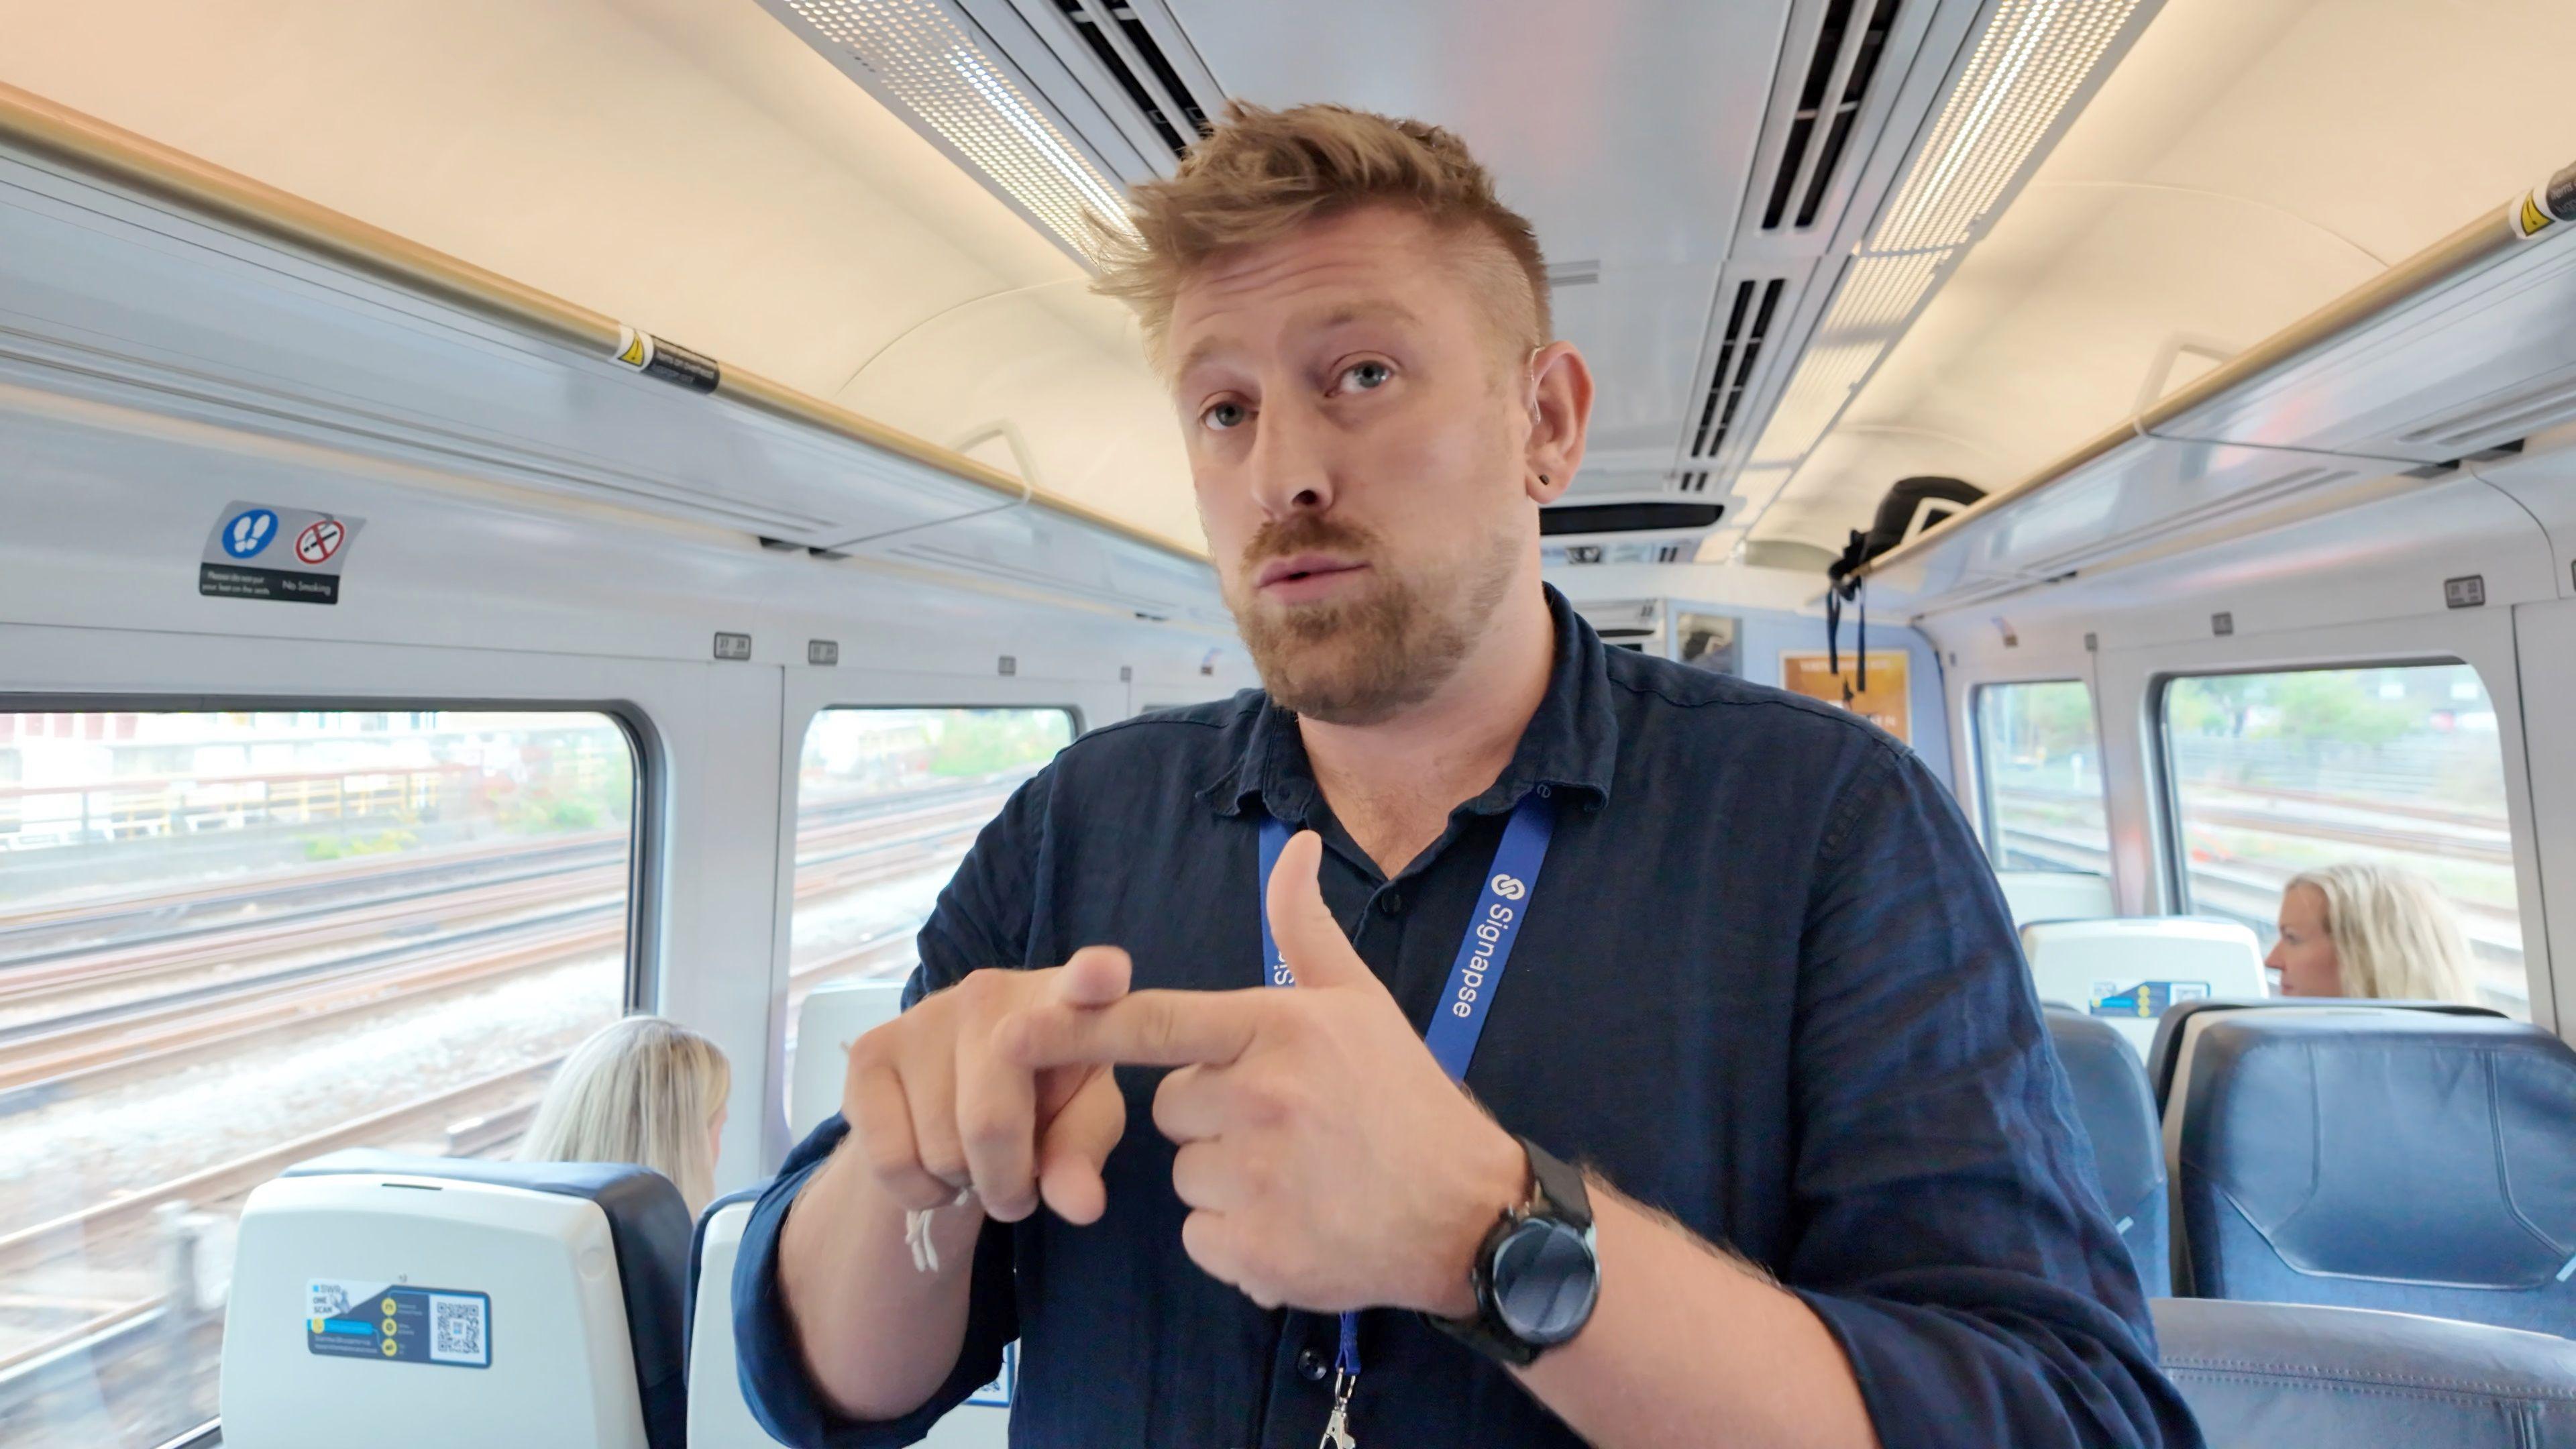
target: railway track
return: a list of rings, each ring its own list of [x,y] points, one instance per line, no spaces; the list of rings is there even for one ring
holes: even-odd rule
[[[16,1031],[0,1030],[0,1111],[244,1042],[283,1027],[300,1027],[474,985],[621,947],[626,933],[626,902],[615,896],[353,956],[303,963]],[[906,816],[910,829],[800,867],[795,890],[797,900],[858,889],[954,854],[983,822],[972,806],[946,806],[932,820]]]
[[[27,1013],[34,1019],[0,1024],[0,1049],[93,1019],[105,1021],[146,1010],[147,1002],[109,1002],[84,1010],[43,1011],[49,1002],[95,995],[104,988],[138,986],[323,948],[427,932],[424,937],[374,951],[259,970],[238,969],[196,987],[164,985],[150,999],[176,1007],[236,995],[272,981],[360,966],[383,956],[512,929],[511,914],[591,898],[611,908],[627,889],[622,851],[618,857],[578,866],[507,872],[495,877],[327,911],[298,911],[290,920],[266,916],[222,927],[205,926],[145,942],[87,951],[0,975],[0,1014]],[[810,829],[800,837],[800,870],[828,867],[930,834],[943,840],[955,828],[987,819],[994,800],[988,795]],[[439,928],[466,920],[500,920],[497,926]]]
[[[110,946],[125,948],[185,940],[239,928],[246,914],[266,923],[315,918],[360,907],[438,898],[462,884],[550,878],[585,867],[624,862],[629,836],[624,830],[599,830],[527,840],[492,841],[298,866],[291,871],[189,888],[151,891],[0,914],[0,981],[15,979],[20,971]],[[815,801],[799,811],[800,851],[805,840],[868,825],[880,817],[973,802],[993,807],[1022,774],[1009,772],[893,794],[870,794]]]

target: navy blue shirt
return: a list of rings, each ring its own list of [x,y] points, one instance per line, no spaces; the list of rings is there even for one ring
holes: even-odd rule
[[[1770,1271],[1814,1308],[1846,1351],[1886,1449],[1916,1446],[2199,1445],[2186,1408],[2158,1371],[2140,1281],[2092,1186],[2090,1158],[1993,876],[1948,794],[1908,749],[1847,712],[1768,688],[1607,647],[1550,589],[1557,645],[1550,688],[1507,767],[1402,874],[1388,880],[1330,817],[1290,715],[1256,693],[1107,726],[1072,743],[986,827],[922,931],[908,1002],[982,967],[1051,967],[1087,943],[1126,946],[1140,987],[1247,990],[1261,986],[1256,837],[1263,812],[1323,833],[1322,892],[1362,955],[1421,1027],[1435,1006],[1507,814],[1526,791],[1548,784],[1560,803],[1553,845],[1466,1081],[1502,1123]],[[847,1131],[835,1117],[796,1149],[748,1222],[734,1288],[744,1387],[760,1420],[790,1445],[902,1445],[995,1374],[1004,1344],[1020,1341],[1013,1445],[1310,1449],[1324,1426],[1336,1322],[1331,1316],[1263,1309],[1186,1258],[1169,1143],[1150,1122],[1157,1070],[1119,1068],[1129,1128],[1107,1163],[1108,1212],[1077,1228],[1047,1213],[985,1230],[976,1255],[971,1318],[957,1370],[919,1413],[884,1424],[839,1419],[808,1380],[775,1290],[778,1229],[795,1194]],[[1362,1445],[1573,1446],[1581,1441],[1500,1368],[1405,1312],[1363,1314],[1364,1374],[1351,1422]]]

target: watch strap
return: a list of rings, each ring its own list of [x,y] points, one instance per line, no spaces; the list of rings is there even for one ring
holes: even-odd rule
[[[1528,1158],[1533,1184],[1532,1200],[1522,1209],[1523,1216],[1548,1217],[1563,1222],[1579,1231],[1590,1230],[1594,1221],[1582,1170],[1560,1160],[1524,1137],[1520,1142]]]
[[[1534,1218],[1551,1219],[1588,1234],[1594,1220],[1581,1171],[1523,1137],[1518,1139],[1528,1159],[1533,1187],[1526,1202],[1503,1211],[1481,1242],[1471,1268],[1471,1278],[1478,1312],[1467,1320],[1420,1314],[1428,1323],[1498,1362],[1515,1367],[1527,1366],[1550,1346],[1523,1340],[1504,1323],[1495,1305],[1493,1270],[1498,1249],[1515,1228]]]

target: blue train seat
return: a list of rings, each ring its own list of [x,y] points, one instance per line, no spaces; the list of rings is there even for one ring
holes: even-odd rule
[[[2178,1054],[2164,1128],[2176,1223],[2175,1287],[2184,1296],[2329,1304],[2425,1314],[2560,1334],[2576,1331],[2576,1050],[2536,1027],[2497,1018],[2352,1005],[2213,1013],[2192,1025]]]

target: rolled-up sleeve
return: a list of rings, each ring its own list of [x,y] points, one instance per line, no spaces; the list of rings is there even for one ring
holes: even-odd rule
[[[1948,794],[1910,754],[1881,744],[1832,807],[1809,909],[1793,1047],[1799,1145],[1794,1166],[1799,1228],[1785,1255],[1783,1279],[1817,1311],[1846,1352],[1886,1449],[1926,1446],[2200,1446],[2191,1414],[2156,1366],[2152,1326],[2136,1271],[2099,1201],[2085,1142],[1993,875]]]
[[[738,1370],[745,1399],[761,1426],[784,1444],[825,1449],[869,1449],[918,1443],[943,1416],[998,1374],[1004,1349],[1018,1334],[1012,1225],[988,1221],[979,1238],[972,1270],[969,1314],[958,1361],[943,1384],[920,1408],[894,1421],[857,1421],[838,1415],[813,1383],[777,1287],[779,1234],[796,1196],[848,1133],[846,1122],[836,1112],[794,1149],[753,1208],[737,1255],[733,1294]],[[917,937],[920,962],[903,992],[905,1009],[979,968],[1024,966],[1032,899],[1033,862],[1040,845],[1053,772],[1049,769],[1022,786],[979,835]]]

